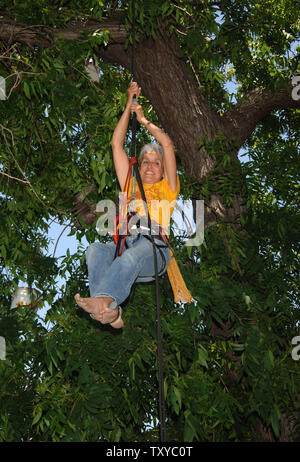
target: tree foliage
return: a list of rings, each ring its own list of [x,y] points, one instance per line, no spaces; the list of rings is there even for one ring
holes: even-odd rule
[[[89,296],[84,244],[100,239],[95,228],[95,204],[102,199],[117,199],[118,189],[110,148],[111,135],[125,104],[130,75],[124,56],[130,56],[131,34],[131,3],[93,0],[11,2],[4,0],[1,5],[0,74],[5,80],[7,101],[1,101],[0,208],[0,335],[6,338],[6,360],[0,360],[0,441],[159,441],[156,319],[153,284],[136,285],[124,307],[125,328],[119,332],[95,322],[74,304],[74,293]],[[200,94],[209,128],[216,120],[220,129],[212,136],[195,126],[194,151],[182,150],[180,126],[166,120],[163,110],[166,96],[150,83],[142,61],[139,72],[148,93],[141,98],[148,118],[174,132],[183,199],[204,200],[207,209],[213,205],[211,199],[219,196],[226,210],[238,203],[239,216],[219,214],[206,230],[203,245],[185,248],[182,237],[173,234],[171,239],[179,266],[195,301],[188,305],[175,304],[167,278],[160,280],[168,441],[296,441],[299,437],[299,363],[291,357],[292,340],[299,332],[299,101],[291,98],[290,78],[297,72],[297,51],[295,43],[299,38],[299,10],[291,0],[213,1],[137,1],[137,47],[158,41],[162,29],[178,44],[164,56],[176,56]],[[58,258],[50,250],[48,231],[54,220],[79,242],[77,252]],[[16,286],[25,284],[36,288],[43,294],[36,312],[25,306],[10,310],[11,296]],[[168,113],[180,114],[180,124],[189,119],[193,98],[188,94],[185,103],[179,98],[166,108]],[[89,56],[94,56],[100,70],[100,82],[92,82],[84,67]],[[181,77],[175,75],[167,83],[171,96]],[[137,140],[138,148],[148,140],[146,132],[140,128]],[[241,130],[230,131],[228,121],[235,121]],[[46,302],[50,306],[44,320],[41,309]],[[106,55],[117,45],[120,55]],[[209,168],[197,169],[204,159]],[[159,67],[152,73],[164,75]],[[130,153],[130,135],[126,142]]]

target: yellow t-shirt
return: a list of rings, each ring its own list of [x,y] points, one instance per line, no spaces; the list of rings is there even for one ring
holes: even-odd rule
[[[157,222],[163,227],[166,234],[169,235],[169,227],[170,221],[180,189],[180,184],[178,174],[177,176],[177,187],[175,192],[171,190],[165,178],[154,184],[143,184],[148,209],[151,220]],[[190,303],[193,298],[186,286],[181,274],[180,270],[174,257],[173,250],[169,249],[171,258],[167,270],[174,296],[174,300],[176,303],[180,301]],[[141,216],[146,216],[146,212],[138,185],[135,178],[130,180],[127,198],[124,197],[124,209],[128,209],[138,213]],[[135,196],[135,204],[130,203]]]
[[[166,233],[169,235],[169,227],[170,221],[176,202],[180,189],[180,184],[178,174],[177,176],[177,187],[175,192],[171,190],[165,178],[154,184],[143,184],[148,209],[151,220],[161,225]],[[146,213],[141,194],[136,180],[134,177],[130,182],[128,190],[127,205],[129,211],[133,211],[142,216],[146,216]],[[133,198],[136,197],[133,202]]]

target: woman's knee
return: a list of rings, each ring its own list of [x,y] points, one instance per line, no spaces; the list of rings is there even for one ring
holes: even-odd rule
[[[90,244],[88,248],[86,250],[86,259],[88,259],[94,254],[97,249],[98,246],[96,245],[99,244],[95,242],[91,244]]]
[[[96,259],[107,257],[107,256],[112,254],[112,250],[108,244],[97,242],[93,242],[95,243],[90,244],[86,251],[86,260],[88,261],[94,258],[98,258]]]

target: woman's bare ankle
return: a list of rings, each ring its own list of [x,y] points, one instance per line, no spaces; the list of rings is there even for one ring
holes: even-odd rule
[[[123,319],[122,319],[121,315],[119,315],[116,320],[110,323],[110,325],[114,328],[119,329],[123,327],[124,325]]]

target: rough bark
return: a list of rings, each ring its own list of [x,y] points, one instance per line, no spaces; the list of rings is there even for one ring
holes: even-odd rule
[[[56,40],[60,39],[69,40],[77,40],[83,31],[92,31],[101,29],[110,30],[110,43],[122,43],[124,44],[127,38],[127,32],[122,24],[121,26],[118,18],[110,19],[104,19],[100,22],[86,17],[81,17],[81,18],[68,22],[68,27],[63,29],[59,28],[50,27],[42,25],[32,25],[20,24],[4,18],[0,19],[0,39],[9,46],[15,42],[23,43],[31,47],[37,46],[41,48],[48,48]]]

